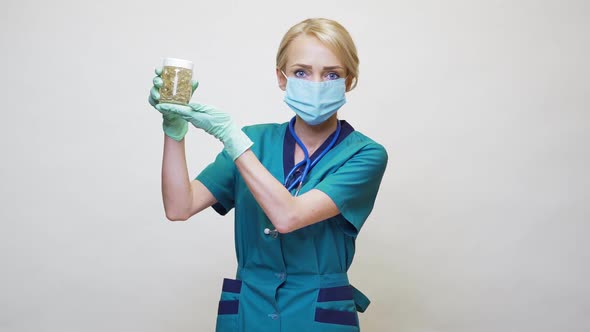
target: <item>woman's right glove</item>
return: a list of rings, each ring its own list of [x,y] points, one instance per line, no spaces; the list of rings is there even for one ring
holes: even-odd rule
[[[188,130],[188,125],[187,121],[177,114],[155,107],[159,104],[160,98],[159,89],[163,86],[163,81],[161,77],[162,72],[162,68],[156,68],[155,71],[156,76],[153,79],[153,86],[150,91],[149,101],[150,105],[160,112],[163,117],[163,124],[162,124],[164,133],[169,137],[177,141],[182,141]],[[193,80],[191,81],[192,87],[192,95],[198,86],[198,81]]]

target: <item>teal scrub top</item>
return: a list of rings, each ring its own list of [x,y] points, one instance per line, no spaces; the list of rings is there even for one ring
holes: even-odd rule
[[[341,130],[337,143],[310,171],[300,191],[300,195],[314,188],[327,194],[339,208],[339,215],[286,234],[265,233],[265,229],[274,229],[270,221],[252,195],[230,156],[223,151],[197,177],[210,191],[218,202],[212,207],[222,216],[235,207],[235,249],[238,263],[236,277],[224,279],[218,309],[216,331],[267,331],[298,332],[321,331],[325,332],[360,331],[357,311],[364,312],[370,300],[348,282],[347,273],[355,254],[355,239],[372,209],[389,158],[383,146],[355,130],[346,121],[340,120]],[[268,171],[283,184],[294,163],[295,142],[288,128],[288,123],[255,125],[242,128],[254,143],[251,149]],[[332,138],[330,136],[312,157],[316,157]]]

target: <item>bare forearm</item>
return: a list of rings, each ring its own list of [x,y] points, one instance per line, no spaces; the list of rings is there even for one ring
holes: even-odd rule
[[[169,220],[186,220],[189,216],[192,198],[191,186],[188,174],[185,152],[185,146],[184,139],[178,142],[165,135],[162,168],[162,190],[163,202],[166,215]]]
[[[253,152],[248,150],[239,157],[235,162],[238,169],[253,195],[277,230],[282,233],[289,232],[295,222],[292,218],[295,218],[295,208],[296,200],[279,181],[274,178],[270,172],[262,165]]]
[[[294,198],[289,191],[262,165],[256,156],[251,150],[248,150],[235,160],[237,167],[247,185],[254,197],[278,232],[283,233],[287,233],[315,223],[322,221],[339,214],[339,210],[331,198],[321,191],[314,189]]]

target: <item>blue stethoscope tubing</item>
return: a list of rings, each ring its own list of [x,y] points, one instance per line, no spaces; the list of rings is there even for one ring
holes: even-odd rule
[[[337,121],[337,127],[334,135],[328,146],[322,150],[320,154],[312,162],[307,149],[303,143],[295,133],[294,125],[296,117],[293,117],[289,123],[289,129],[292,136],[295,140],[302,150],[304,154],[304,159],[293,167],[286,177],[284,185],[285,185],[289,192],[297,185],[297,189],[294,196],[297,196],[308,173],[319,161],[335,144],[338,138],[340,133],[341,127],[340,121]],[[305,167],[302,174],[294,180],[293,180],[289,186],[287,186],[291,177],[296,170],[300,168],[305,163]]]

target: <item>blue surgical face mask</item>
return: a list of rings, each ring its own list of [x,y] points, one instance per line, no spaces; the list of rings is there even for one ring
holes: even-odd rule
[[[302,120],[311,125],[317,125],[322,123],[331,117],[346,102],[345,93],[346,89],[345,82],[345,78],[320,82],[316,82],[290,77],[288,77],[283,73],[287,79],[285,102]]]

